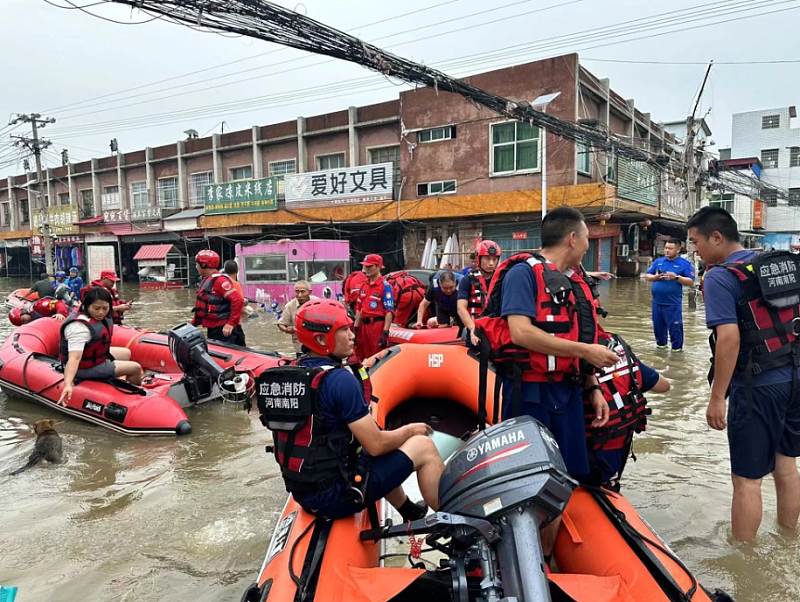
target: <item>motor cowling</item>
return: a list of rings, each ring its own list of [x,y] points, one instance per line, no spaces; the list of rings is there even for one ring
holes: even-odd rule
[[[478,518],[494,519],[527,502],[535,511],[541,525],[546,525],[562,513],[577,483],[570,478],[556,442],[551,433],[533,418],[525,416],[504,421],[476,434],[460,447],[450,459],[441,478],[439,487],[440,511]]]

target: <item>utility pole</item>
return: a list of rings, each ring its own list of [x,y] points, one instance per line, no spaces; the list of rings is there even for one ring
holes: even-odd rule
[[[54,271],[54,260],[52,250],[52,242],[50,229],[48,208],[42,186],[44,180],[41,159],[41,151],[51,145],[50,141],[39,139],[38,131],[39,127],[44,127],[49,123],[55,123],[55,118],[43,118],[37,113],[19,114],[8,124],[13,125],[19,123],[30,123],[32,128],[32,137],[28,138],[15,135],[16,145],[23,144],[34,154],[36,164],[38,193],[37,194],[37,205],[41,212],[42,232],[47,273],[52,275]],[[29,210],[30,208],[30,197],[29,199]]]
[[[696,173],[694,141],[695,137],[695,120],[697,111],[714,61],[710,61],[700,88],[691,114],[687,119],[687,133],[684,152],[684,167],[686,179],[687,193],[687,207],[692,214],[698,209],[698,183],[699,179]]]

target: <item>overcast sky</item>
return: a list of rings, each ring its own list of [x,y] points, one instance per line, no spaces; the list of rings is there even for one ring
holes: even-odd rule
[[[109,155],[108,140],[117,138],[122,153],[185,139],[183,132],[191,127],[204,136],[212,132],[235,130],[392,99],[404,88],[358,66],[250,39],[202,33],[163,20],[135,26],[109,23],[77,10],[61,10],[41,0],[0,0],[0,50],[3,78],[0,95],[0,175],[19,173],[9,149],[5,118],[12,113],[37,111],[58,121],[42,132],[54,142],[45,156],[48,167],[60,165],[59,152],[68,147],[71,161]],[[659,0],[497,0],[494,8],[483,0],[308,0],[284,5],[410,58],[461,76],[577,51],[583,65],[599,77],[610,77],[612,88],[658,121],[685,120],[705,70],[704,64],[642,64],[599,61],[595,59],[684,63],[800,60],[800,0]],[[777,64],[715,65],[699,112],[707,117],[719,149],[730,144],[731,113],[800,103],[800,62]],[[126,22],[147,20],[148,16],[118,4],[88,8],[99,15]]]

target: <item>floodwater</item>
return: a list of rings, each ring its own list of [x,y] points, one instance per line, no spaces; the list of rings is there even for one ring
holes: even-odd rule
[[[286,497],[275,462],[263,452],[269,437],[255,416],[231,405],[218,404],[187,410],[194,432],[186,438],[132,438],[58,415],[55,411],[0,395],[0,584],[19,586],[18,602],[106,601],[237,602],[259,569]],[[623,491],[658,533],[710,589],[723,587],[740,602],[794,602],[800,598],[800,539],[776,525],[773,488],[770,478],[764,480],[765,516],[757,543],[749,547],[730,543],[729,509],[731,492],[726,435],[709,429],[705,421],[708,356],[702,303],[696,311],[685,309],[686,351],[682,354],[656,350],[651,333],[649,284],[624,279],[603,285],[604,306],[611,312],[604,326],[623,335],[643,361],[673,381],[671,393],[649,397],[653,412],[648,429],[634,444],[638,462],[629,462]],[[125,320],[131,325],[164,330],[189,319],[195,291],[141,292],[133,285],[124,286],[123,297],[137,301]],[[65,465],[37,467],[14,478],[7,474],[25,461],[35,438],[29,425],[41,418],[56,418],[68,460]],[[253,347],[291,352],[290,338],[280,333],[269,316],[262,314],[244,323],[248,341]],[[1,297],[25,282],[0,282]],[[12,330],[8,322],[1,320],[0,340]]]

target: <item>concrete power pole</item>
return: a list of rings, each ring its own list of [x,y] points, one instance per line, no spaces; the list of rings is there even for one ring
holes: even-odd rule
[[[44,244],[44,250],[47,274],[54,274],[54,259],[52,251],[52,243],[49,220],[48,204],[45,200],[45,196],[43,192],[43,173],[41,159],[41,151],[51,145],[50,141],[39,139],[38,131],[39,127],[44,127],[49,123],[55,123],[55,118],[48,118],[42,119],[40,114],[36,113],[18,115],[8,124],[30,123],[32,128],[32,138],[16,136],[17,144],[23,144],[34,154],[37,173],[37,206],[41,212],[42,224],[41,228]]]
[[[687,133],[684,152],[684,167],[686,179],[687,193],[687,201],[688,209],[692,215],[699,207],[698,194],[699,190],[697,185],[699,180],[696,170],[696,161],[694,144],[695,136],[695,120],[698,107],[700,102],[714,62],[710,61],[700,88],[691,114],[687,119]]]

